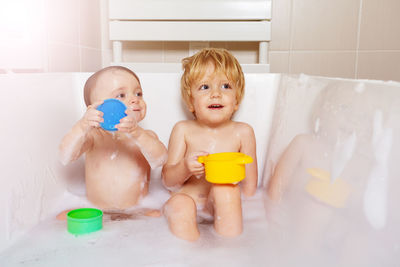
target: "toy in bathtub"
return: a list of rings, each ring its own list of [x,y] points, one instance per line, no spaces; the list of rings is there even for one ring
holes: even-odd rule
[[[126,107],[124,103],[117,99],[106,99],[102,104],[97,107],[97,111],[98,110],[103,112],[103,117],[104,121],[100,124],[103,129],[110,131],[116,131],[118,130],[114,127],[120,122],[120,120],[126,116],[128,115],[125,113]]]
[[[235,152],[225,152],[221,153],[216,153],[198,157],[198,161],[201,163],[204,163],[205,169],[205,177],[208,182],[218,184],[235,184],[239,182],[245,178],[245,164],[253,162],[253,158],[243,153]]]
[[[321,169],[317,168],[308,168],[307,171],[312,177],[308,181],[306,187],[306,191],[317,200],[321,202],[336,208],[342,208],[344,207],[351,192],[351,187],[346,181],[341,178],[337,178],[333,181],[332,181],[330,173]]]
[[[67,213],[67,227],[68,231],[72,234],[78,235],[85,234],[97,231],[102,229],[102,221],[103,213],[101,210],[92,208],[81,208],[72,210]]]

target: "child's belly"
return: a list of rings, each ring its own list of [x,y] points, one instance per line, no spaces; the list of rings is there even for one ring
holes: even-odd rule
[[[97,206],[104,209],[125,209],[137,204],[140,197],[147,194],[149,173],[150,169],[147,163],[145,164],[119,161],[118,164],[114,163],[106,162],[102,164],[91,164],[86,161],[86,186],[87,196],[90,201]]]

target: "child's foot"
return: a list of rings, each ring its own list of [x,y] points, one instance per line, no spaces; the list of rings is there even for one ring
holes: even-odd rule
[[[154,209],[150,209],[144,208],[146,209],[142,209],[133,211],[125,211],[127,212],[121,211],[103,211],[104,215],[112,221],[119,221],[131,219],[134,219],[141,216],[154,217],[158,217],[162,216],[160,210]]]
[[[144,213],[145,216],[152,217],[160,217],[161,215],[161,214],[160,210],[154,209],[148,209],[150,210],[146,210]]]
[[[56,216],[56,219],[59,220],[67,220],[67,215],[69,211],[73,210],[74,209],[71,209],[63,211]]]

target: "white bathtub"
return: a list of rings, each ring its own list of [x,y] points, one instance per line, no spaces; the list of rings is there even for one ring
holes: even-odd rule
[[[83,159],[67,166],[62,166],[57,159],[57,150],[60,139],[80,117],[85,108],[82,97],[82,86],[91,73],[62,73],[58,74],[0,74],[0,85],[3,95],[0,100],[2,128],[1,149],[2,174],[0,180],[0,207],[3,214],[0,218],[0,266],[80,266],[97,264],[101,266],[124,264],[139,266],[218,266],[222,265],[241,266],[289,266],[293,263],[335,265],[343,263],[351,263],[375,266],[378,262],[392,267],[400,262],[400,244],[397,239],[387,238],[390,232],[398,235],[399,212],[395,204],[400,202],[398,184],[395,180],[400,172],[395,163],[399,158],[398,124],[393,117],[400,118],[396,104],[400,95],[400,84],[394,83],[338,80],[305,76],[289,76],[277,74],[246,74],[246,95],[234,119],[247,122],[253,126],[256,136],[260,188],[255,197],[243,200],[244,218],[244,232],[240,237],[233,239],[220,238],[214,233],[210,224],[200,224],[201,238],[197,243],[189,243],[176,239],[171,235],[163,218],[153,219],[139,217],[133,220],[121,221],[105,221],[103,230],[85,236],[75,237],[67,232],[65,222],[56,221],[54,217],[61,210],[75,206],[80,196],[84,196]],[[337,242],[330,247],[323,242],[302,258],[292,243],[303,244],[300,237],[293,237],[296,242],[291,242],[290,229],[296,228],[298,218],[292,214],[310,203],[296,202],[297,198],[303,199],[291,190],[279,205],[271,206],[262,185],[267,183],[282,152],[296,134],[310,132],[309,119],[313,104],[319,93],[331,85],[361,91],[360,83],[368,88],[369,101],[385,101],[393,108],[385,113],[385,127],[376,126],[375,132],[388,128],[393,128],[392,149],[386,161],[390,186],[387,195],[385,225],[378,229],[368,225],[368,219],[360,216],[353,220],[349,213],[355,210],[362,214],[362,206],[353,206],[349,209],[333,210],[331,218],[335,219],[345,217],[351,221],[351,231],[355,231],[358,222],[363,225],[363,243],[378,243],[379,247],[371,245],[361,251],[346,247],[346,254]],[[138,73],[144,90],[144,96],[148,106],[148,113],[141,125],[155,131],[167,146],[170,132],[175,122],[191,117],[180,98],[179,85],[180,73]],[[150,196],[142,202],[143,206],[160,207],[169,194],[160,185],[160,168],[152,171],[152,182]],[[346,229],[347,224],[334,230],[342,234]],[[355,253],[373,251],[377,252],[362,256]],[[328,255],[328,262],[314,255]],[[390,97],[378,98],[390,92]],[[293,258],[285,257],[286,250]],[[267,206],[267,219],[263,198]],[[357,242],[359,235],[354,235]],[[356,189],[361,192],[364,187]]]

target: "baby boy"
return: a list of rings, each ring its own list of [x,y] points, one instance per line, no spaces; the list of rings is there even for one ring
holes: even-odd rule
[[[60,145],[60,153],[62,161],[65,165],[77,159],[85,152],[85,176],[87,197],[91,203],[104,210],[121,210],[134,206],[140,198],[147,194],[151,168],[161,166],[166,161],[167,153],[166,148],[154,132],[141,128],[138,124],[146,115],[146,104],[143,98],[143,91],[139,79],[135,73],[125,67],[117,66],[111,66],[94,73],[87,81],[84,88],[84,97],[87,109],[83,116],[64,137]],[[117,99],[123,102],[127,108],[125,112],[127,116],[121,119],[120,123],[115,126],[116,132],[107,131],[101,128],[100,124],[103,120],[103,113],[96,108],[109,98]]]

